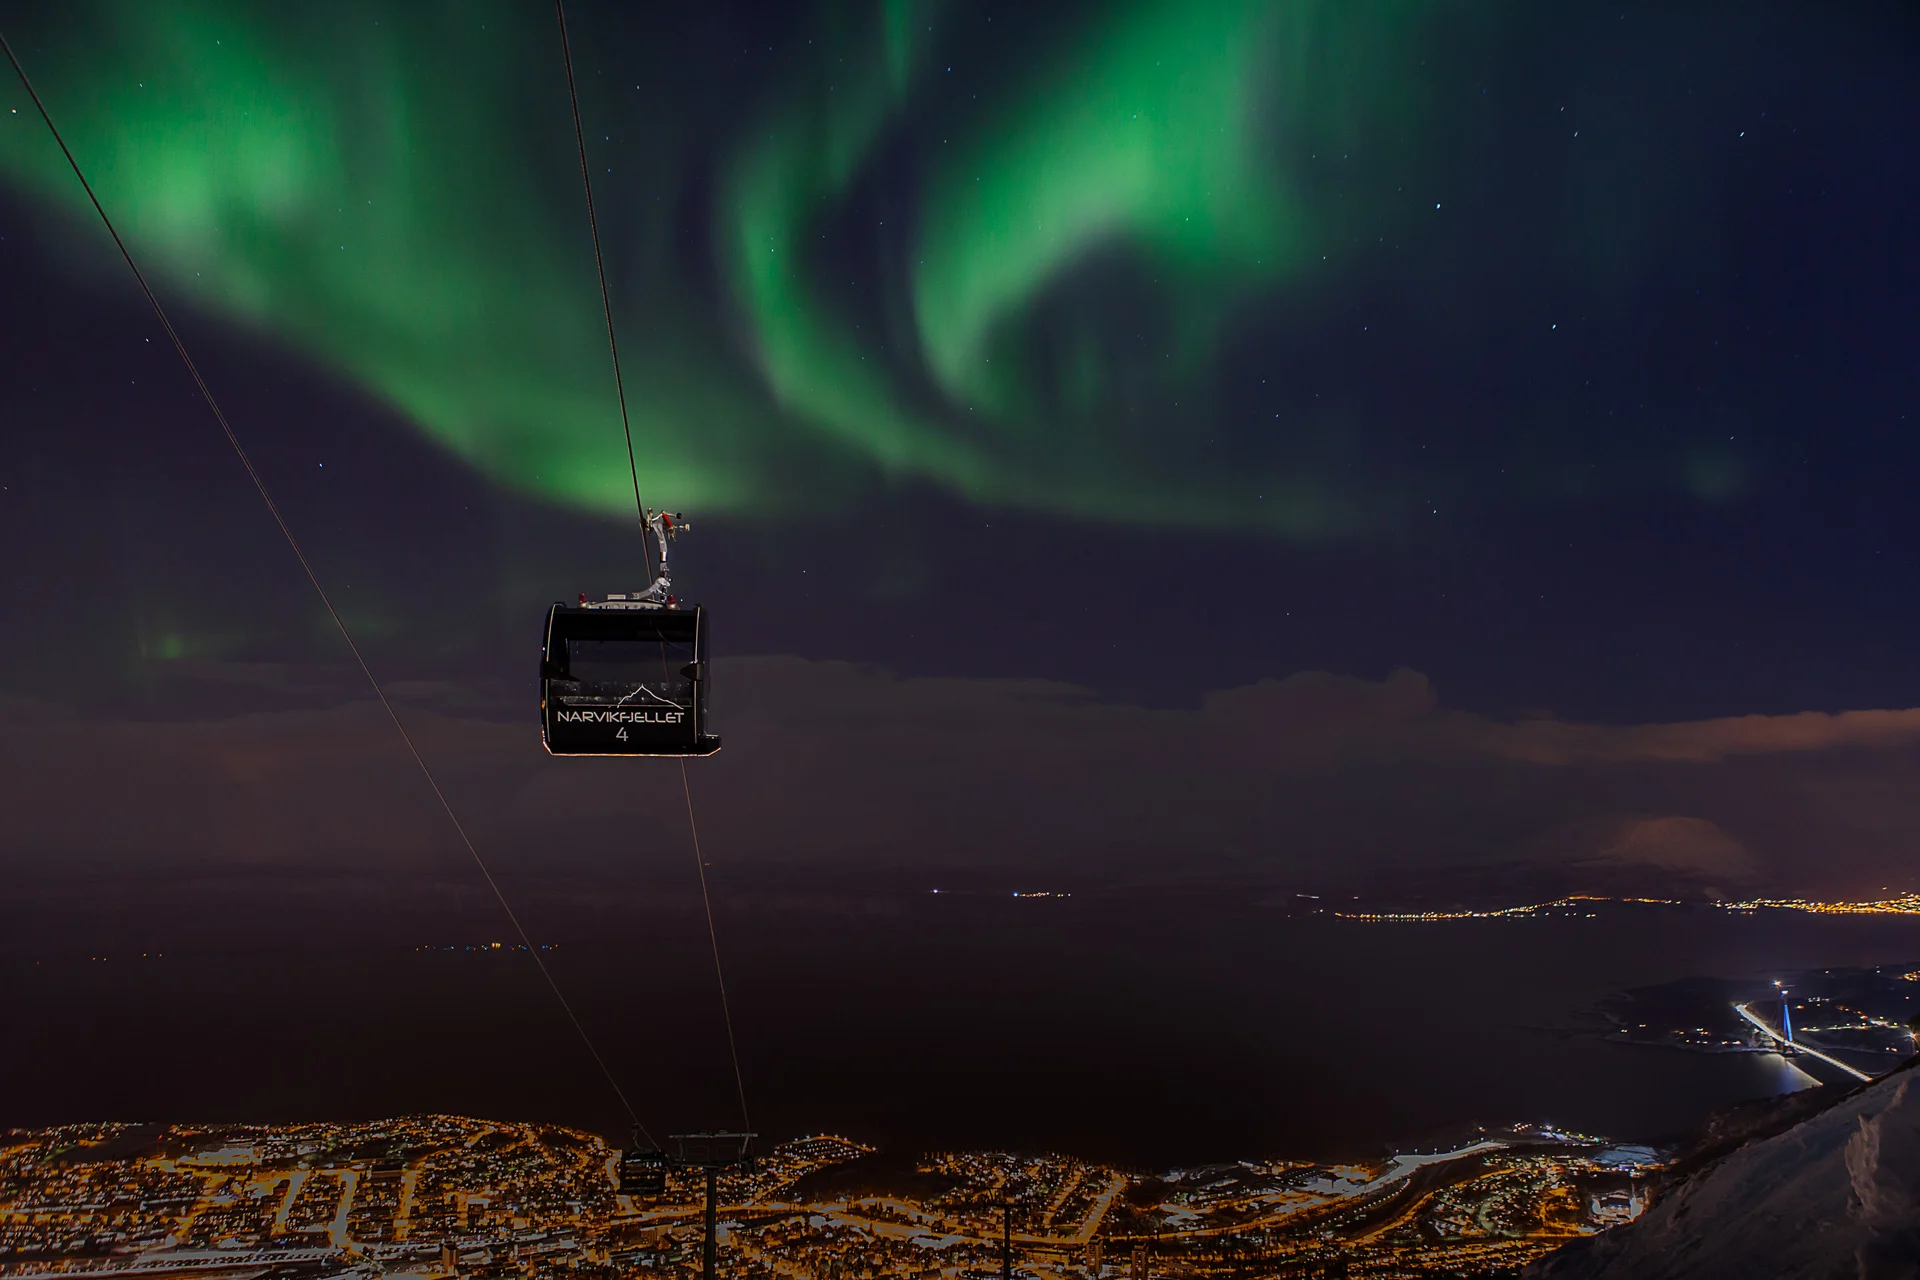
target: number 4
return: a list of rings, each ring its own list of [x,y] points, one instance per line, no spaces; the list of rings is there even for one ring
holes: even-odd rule
[[[616,734],[617,739],[623,742],[628,741],[628,734],[625,727],[621,727]]]

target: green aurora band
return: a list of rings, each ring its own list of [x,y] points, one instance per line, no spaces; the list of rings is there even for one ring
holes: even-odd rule
[[[1290,453],[1286,422],[1224,463],[1192,442],[1205,432],[1222,339],[1246,307],[1338,269],[1335,205],[1313,170],[1320,154],[1367,145],[1418,155],[1419,60],[1430,8],[1392,3],[1142,0],[1093,6],[968,99],[949,90],[960,11],[905,3],[816,15],[787,42],[813,41],[762,83],[699,84],[670,48],[596,37],[597,14],[576,16],[575,41],[646,497],[678,507],[776,513],[895,476],[934,482],[976,502],[1094,518],[1261,528],[1312,539],[1366,528],[1380,513]],[[177,5],[104,0],[49,10],[10,33],[101,197],[167,294],[283,341],[365,388],[492,479],[547,499],[614,514],[630,497],[554,30],[538,4],[350,4],[278,11],[222,0]],[[0,121],[0,175],[66,228],[77,267],[100,269],[88,206],[17,85],[9,84]],[[869,280],[843,283],[849,259]]]

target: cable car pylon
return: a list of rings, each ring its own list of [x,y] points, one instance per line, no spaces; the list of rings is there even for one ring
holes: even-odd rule
[[[751,1170],[754,1166],[752,1143],[757,1134],[742,1132],[702,1132],[670,1135],[669,1163],[680,1169],[700,1171],[704,1176],[703,1280],[716,1280],[717,1258],[717,1186],[719,1173],[729,1169]]]
[[[748,1132],[709,1131],[670,1135],[667,1149],[636,1149],[623,1153],[619,1166],[621,1189],[630,1194],[658,1195],[664,1192],[669,1171],[697,1172],[704,1177],[703,1278],[715,1280],[717,1263],[717,1228],[718,1176],[731,1168],[750,1171],[756,1166],[751,1142],[759,1135]],[[636,1141],[643,1136],[636,1130]]]

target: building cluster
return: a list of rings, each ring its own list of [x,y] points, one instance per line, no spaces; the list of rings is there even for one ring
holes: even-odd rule
[[[1909,893],[1886,899],[1855,901],[1825,901],[1794,898],[1784,899],[1756,899],[1738,902],[1726,902],[1717,904],[1727,909],[1748,912],[1766,909],[1798,911],[1819,914],[1868,915],[1920,915],[1920,893]]]
[[[1404,1154],[1369,1165],[1235,1162],[1149,1175],[1058,1155],[934,1151],[910,1163],[869,1160],[873,1149],[840,1137],[809,1137],[782,1144],[719,1179],[720,1272],[732,1280],[991,1280],[1010,1253],[1015,1270],[1032,1280],[1317,1274],[1336,1266],[1351,1276],[1413,1276],[1519,1266],[1562,1243],[1638,1214],[1650,1152],[1536,1127],[1490,1135],[1453,1151]],[[643,1194],[619,1185],[620,1153],[597,1136],[558,1126],[421,1115],[383,1123],[270,1126],[77,1126],[0,1134],[0,1278],[34,1280],[180,1277],[184,1280],[453,1280],[621,1280],[625,1277],[689,1278],[700,1274],[704,1185],[694,1174],[673,1174],[663,1194]]]
[[[1319,913],[1342,919],[1375,923],[1424,923],[1465,920],[1501,920],[1555,918],[1595,918],[1597,908],[1609,905],[1682,906],[1681,900],[1637,897],[1621,898],[1584,895],[1576,895],[1551,901],[1500,908],[1471,909],[1467,908],[1408,911],[1374,911],[1319,909]],[[1807,899],[1757,899],[1741,901],[1716,901],[1706,905],[1725,911],[1749,914],[1763,910],[1787,910],[1818,914],[1866,915],[1920,915],[1920,892],[1885,899],[1865,901],[1827,901]]]
[[[1499,908],[1471,909],[1441,909],[1401,912],[1327,910],[1323,913],[1342,919],[1379,923],[1419,923],[1462,920],[1495,920],[1551,918],[1596,918],[1596,908],[1608,904],[1624,904],[1670,906],[1684,905],[1677,900],[1646,898],[1612,898],[1583,895],[1574,895],[1552,901]]]

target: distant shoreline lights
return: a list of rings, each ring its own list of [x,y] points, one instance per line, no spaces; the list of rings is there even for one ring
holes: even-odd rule
[[[1558,912],[1570,912],[1601,905],[1634,904],[1668,906],[1689,905],[1681,900],[1654,898],[1622,898],[1576,895],[1547,902],[1496,909],[1412,912],[1361,912],[1329,911],[1324,913],[1345,920],[1384,923],[1413,923],[1462,920],[1535,918]],[[1802,899],[1756,899],[1740,901],[1716,901],[1700,904],[1724,911],[1750,913],[1761,910],[1783,910],[1817,914],[1858,915],[1920,915],[1920,892],[1880,900],[1827,902]]]

